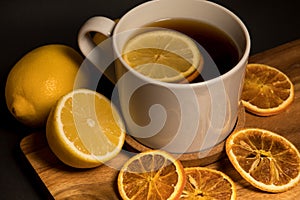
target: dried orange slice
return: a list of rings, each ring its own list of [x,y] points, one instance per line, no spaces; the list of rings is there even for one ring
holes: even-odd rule
[[[220,171],[204,167],[188,167],[190,168],[185,168],[185,172],[187,180],[186,184],[180,198],[182,200],[204,199],[225,200],[232,200],[236,199],[236,188],[234,182],[227,175]]]
[[[298,149],[289,141],[283,137],[273,132],[266,130],[254,128],[247,128],[238,131],[230,135],[226,142],[226,152],[232,164],[242,177],[255,187],[264,191],[276,193],[285,191],[295,186],[300,180],[300,155]]]
[[[136,155],[129,159],[123,166],[119,173],[118,178],[118,189],[120,194],[123,199],[128,200],[139,200],[141,199],[146,200],[150,200],[154,199],[159,200],[174,199],[178,199],[182,191],[185,184],[186,180],[183,167],[180,162],[174,158],[169,154],[163,151],[159,150],[151,150]]]
[[[293,101],[294,93],[294,87],[292,83],[288,77],[284,73],[273,67],[267,65],[261,64],[257,64],[253,63],[247,65],[243,89],[241,98],[243,104],[248,111],[261,116],[268,116],[272,115],[277,114],[286,108]]]

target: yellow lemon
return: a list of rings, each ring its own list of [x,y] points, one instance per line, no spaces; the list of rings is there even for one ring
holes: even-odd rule
[[[114,105],[104,96],[94,91],[87,89],[76,89],[60,98],[58,102],[51,111],[46,124],[46,133],[48,144],[53,152],[61,161],[70,166],[78,168],[89,168],[98,166],[116,156],[121,150],[125,140],[125,130],[123,121]]]
[[[36,127],[44,126],[51,108],[61,96],[73,90],[75,78],[78,70],[83,60],[82,56],[76,51],[69,46],[58,44],[53,44],[51,45],[46,45],[32,50],[19,60],[11,70],[7,79],[5,91],[6,103],[9,110],[15,118],[27,126]]]

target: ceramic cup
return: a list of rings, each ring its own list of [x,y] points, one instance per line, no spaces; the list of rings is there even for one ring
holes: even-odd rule
[[[121,17],[118,23],[105,17],[92,17],[84,23],[79,32],[78,39],[79,46],[83,54],[103,71],[110,62],[103,64],[103,50],[98,51],[105,46],[113,52],[115,66],[113,72],[105,72],[104,74],[115,81],[118,98],[127,129],[127,133],[142,144],[154,149],[162,149],[174,153],[189,153],[202,151],[212,148],[226,139],[233,129],[236,123],[245,70],[250,50],[250,38],[247,29],[241,20],[229,10],[212,2],[200,0],[153,0],[137,6]],[[166,18],[187,18],[202,21],[218,27],[230,36],[238,48],[240,58],[237,64],[229,71],[214,78],[202,82],[186,84],[169,83],[157,81],[142,75],[131,68],[122,58],[122,50],[127,41],[135,31],[147,24]],[[90,36],[90,32],[98,32],[108,37],[109,42],[104,45],[96,45]],[[213,68],[208,70],[212,73],[219,73],[217,69]]]

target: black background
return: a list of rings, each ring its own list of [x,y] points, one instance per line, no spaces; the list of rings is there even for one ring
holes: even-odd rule
[[[45,199],[48,193],[43,189],[43,184],[37,180],[33,171],[23,157],[19,147],[20,140],[34,130],[25,127],[12,118],[6,107],[4,95],[5,84],[8,73],[13,66],[24,54],[37,47],[48,44],[60,43],[68,45],[78,50],[77,41],[77,34],[80,27],[87,19],[93,16],[100,15],[114,19],[119,18],[130,9],[146,0],[84,0],[79,1],[65,0],[53,0],[49,1],[43,0],[2,0],[0,3],[0,103],[1,118],[0,125],[0,199],[6,200],[7,199]],[[213,1],[223,5],[238,15],[244,22],[249,30],[252,42],[251,55],[300,38],[300,18],[299,5],[298,1],[292,0],[279,1],[279,0],[251,0],[246,1],[236,0],[226,1],[217,0]]]

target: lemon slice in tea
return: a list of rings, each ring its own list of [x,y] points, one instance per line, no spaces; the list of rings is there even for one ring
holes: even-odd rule
[[[187,78],[194,73],[199,73],[203,66],[203,58],[195,42],[189,37],[179,32],[166,29],[168,30],[155,30],[142,33],[137,35],[129,40],[125,46],[123,52],[123,58],[126,62],[126,63],[137,71],[144,75],[157,80],[165,82],[179,82]]]

